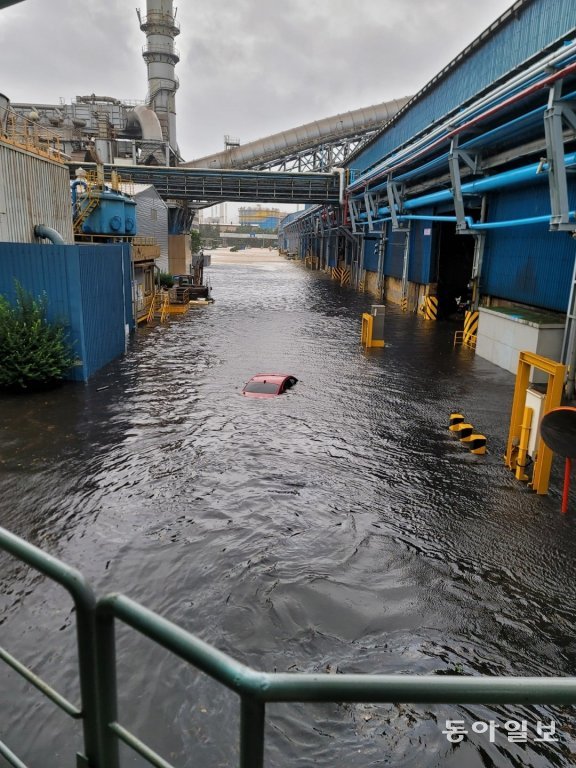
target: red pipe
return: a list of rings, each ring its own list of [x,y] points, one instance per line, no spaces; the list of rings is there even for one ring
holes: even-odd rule
[[[491,108],[439,138],[430,145],[428,145],[409,157],[410,161],[429,151],[440,144],[457,135],[464,130],[471,127],[507,106],[543,88],[568,74],[576,71],[576,62],[552,74],[537,83],[532,85]],[[358,184],[359,187],[366,186],[372,182],[401,168],[409,161],[406,159],[394,166],[385,170],[365,181]],[[354,192],[355,188],[353,184],[349,189]]]

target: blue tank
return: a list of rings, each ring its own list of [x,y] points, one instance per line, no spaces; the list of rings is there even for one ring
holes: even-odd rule
[[[137,234],[137,218],[136,203],[132,198],[124,197],[124,210],[125,232],[126,235],[133,235]]]
[[[107,189],[106,191],[98,193],[99,203],[89,215],[83,224],[82,229],[84,233],[115,236],[123,236],[125,233],[126,222],[125,221],[125,197],[121,194]]]

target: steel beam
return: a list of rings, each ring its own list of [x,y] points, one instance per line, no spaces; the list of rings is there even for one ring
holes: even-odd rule
[[[466,221],[464,201],[461,184],[460,165],[460,159],[470,168],[472,175],[476,175],[478,169],[477,156],[472,156],[458,147],[458,137],[456,136],[451,143],[450,150],[448,156],[448,163],[454,201],[454,206],[457,222],[456,229],[459,233],[463,233],[469,229]]]
[[[549,92],[548,106],[544,113],[544,124],[551,209],[550,230],[557,231],[576,231],[576,223],[570,220],[567,177],[564,156],[564,148],[563,123],[576,130],[576,115],[573,109],[573,103],[561,101],[562,80],[554,83]]]

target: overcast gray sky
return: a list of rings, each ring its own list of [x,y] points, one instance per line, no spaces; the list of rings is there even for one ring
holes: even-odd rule
[[[178,141],[183,157],[188,160],[222,149],[224,133],[246,142],[317,119],[414,93],[512,4],[512,0],[195,0],[179,3],[174,0],[182,30],[175,42],[182,55],[176,70],[182,84],[177,94]],[[133,2],[74,0],[27,0],[0,12],[0,90],[14,102],[58,103],[60,96],[69,102],[74,96],[92,93],[126,99],[143,99],[147,93],[146,68],[140,53],[146,38],[139,28]],[[140,3],[145,14],[145,0]]]

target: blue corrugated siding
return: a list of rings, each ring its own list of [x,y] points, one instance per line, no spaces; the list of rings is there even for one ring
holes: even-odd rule
[[[381,161],[390,152],[480,92],[493,82],[560,37],[575,31],[575,0],[534,0],[530,5],[524,7],[517,18],[511,18],[497,31],[464,59],[426,94],[425,94],[382,135],[378,137],[358,156],[352,159],[347,166],[362,171]]]
[[[566,312],[576,252],[576,242],[566,233],[550,232],[547,224],[493,230],[489,231],[486,241],[481,281],[481,293],[557,311]],[[540,185],[490,195],[489,215],[490,221],[503,221],[550,213],[550,205],[547,185]],[[575,190],[573,186],[570,197],[574,200]]]
[[[422,221],[412,221],[411,234],[408,276],[409,281],[421,284],[429,283],[430,279],[431,231],[432,222]],[[430,234],[423,234],[427,231]]]
[[[378,267],[378,251],[377,253],[378,240],[366,240],[364,248],[364,269],[371,271],[376,271]]]
[[[126,340],[125,326],[129,321],[126,315],[125,298],[126,283],[130,283],[130,271],[125,275],[123,245],[104,246],[87,245],[79,247],[80,288],[82,297],[83,327],[85,342],[85,357],[86,377],[90,376],[111,360],[124,352]]]
[[[121,245],[93,246],[68,246],[10,243],[0,243],[0,293],[14,301],[14,281],[18,280],[25,290],[36,296],[47,293],[49,319],[65,322],[69,329],[69,338],[75,354],[83,363],[70,371],[69,379],[86,380],[100,367],[125,351],[125,324],[132,326],[130,257],[128,247]]]
[[[401,278],[403,271],[403,263],[405,240],[405,233],[391,230],[386,248],[384,267],[384,274],[392,277]]]

